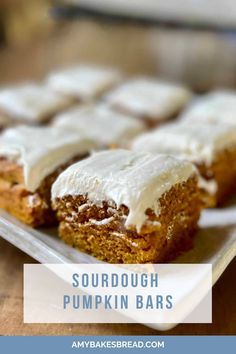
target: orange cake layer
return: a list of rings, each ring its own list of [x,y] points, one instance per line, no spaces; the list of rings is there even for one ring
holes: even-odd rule
[[[34,227],[55,225],[57,221],[55,214],[51,207],[51,186],[59,174],[67,167],[74,162],[79,160],[83,156],[80,156],[69,161],[58,168],[52,173],[45,178],[35,192],[28,191],[24,183],[23,168],[14,162],[9,161],[3,158],[0,159],[0,208],[4,209],[25,223]]]
[[[202,176],[208,181],[215,181],[217,185],[217,189],[215,195],[212,197],[213,201],[212,205],[220,205],[226,201],[230,197],[236,193],[236,144],[235,146],[223,150],[217,153],[211,165],[207,166],[208,165],[202,163],[200,164],[196,164]]]
[[[102,260],[113,263],[131,263],[164,262],[171,259],[191,246],[193,234],[196,229],[203,203],[196,170],[191,163],[162,155],[142,154],[124,150],[111,150],[94,154],[90,157],[71,166],[60,175],[52,187],[52,202],[60,223],[60,237],[69,244],[93,255]]]
[[[85,196],[67,196],[57,200],[54,206],[59,210],[57,214],[60,222],[60,237],[67,243],[102,260],[114,263],[152,263],[169,261],[192,246],[193,237],[197,224],[202,206],[202,202],[195,178],[190,178],[186,183],[182,183],[174,186],[171,190],[164,194],[160,200],[160,215],[157,217],[151,209],[147,210],[148,219],[139,234],[134,228],[127,229],[124,225],[124,220],[128,213],[128,208],[123,205],[117,209],[116,205],[104,202],[102,207],[89,204]]]

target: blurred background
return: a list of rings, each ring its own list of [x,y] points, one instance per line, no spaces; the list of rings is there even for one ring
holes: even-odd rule
[[[81,62],[94,63],[117,66],[129,74],[154,74],[160,77],[189,84],[195,90],[201,92],[214,87],[236,87],[236,0],[230,0],[85,0],[66,0],[62,1],[38,0],[0,0],[0,84],[35,78],[40,79],[49,71],[56,68],[75,64]]]

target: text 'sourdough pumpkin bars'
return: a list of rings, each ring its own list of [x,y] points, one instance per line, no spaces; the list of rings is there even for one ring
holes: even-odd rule
[[[178,160],[172,157],[133,152],[126,150],[119,149],[99,152],[71,166],[60,175],[52,187],[52,202],[60,222],[60,236],[69,244],[93,255],[103,260],[114,263],[132,263],[161,262],[169,260],[182,251],[189,247],[192,241],[192,237],[196,228],[202,206],[201,194],[198,187],[198,179],[195,166],[189,162]]]

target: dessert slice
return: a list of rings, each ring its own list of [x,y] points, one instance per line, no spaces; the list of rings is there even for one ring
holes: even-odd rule
[[[102,147],[114,147],[112,146],[127,147],[133,138],[144,131],[145,127],[143,123],[135,119],[135,118],[115,111],[105,104],[93,104],[95,105],[81,106],[73,108],[64,113],[58,115],[53,122],[54,126],[61,127],[65,129],[72,129],[76,131],[82,132],[90,137]]]
[[[175,117],[185,106],[189,101],[192,96],[190,90],[182,86],[156,80],[149,78],[142,77],[128,81],[114,90],[106,96],[106,100],[111,106],[136,117],[144,120],[149,125],[153,126],[162,123],[162,122]]]
[[[228,90],[223,91],[214,91],[204,95],[194,100],[184,112],[180,118],[182,120],[194,122],[208,123],[208,122],[212,123],[216,122],[227,123],[236,125],[236,92]]]
[[[31,226],[50,225],[56,222],[55,215],[51,208],[50,196],[52,184],[60,172],[70,164],[88,155],[89,151],[94,147],[94,143],[90,140],[81,134],[70,132],[65,133],[61,128],[17,126],[18,127],[5,130],[0,137],[0,208],[4,209]]]
[[[90,100],[99,96],[112,87],[118,83],[121,79],[121,75],[118,70],[96,66],[79,65],[79,66],[72,67],[67,69],[56,72],[50,74],[47,80],[48,85],[53,89],[59,92],[77,99],[80,101],[86,101]]]
[[[209,193],[208,204],[210,206],[224,202],[227,197],[233,194],[236,190],[236,127],[231,125],[218,123],[213,124],[196,122],[180,122],[166,125],[150,133],[144,134],[134,140],[131,148],[136,151],[170,154],[193,162],[197,167],[205,182],[202,186],[207,189]]]
[[[202,206],[201,196],[198,187],[198,179],[194,165],[185,161],[178,160],[172,157],[133,152],[126,150],[117,149],[96,153],[84,160],[71,166],[60,175],[52,187],[52,203],[60,222],[60,237],[69,244],[93,255],[99,259],[113,263],[132,263],[163,262],[171,259],[176,255],[190,247]]]
[[[60,94],[53,91],[47,87],[34,83],[25,83],[20,85],[4,88],[0,90],[0,114],[4,119],[14,123],[38,124],[49,121],[53,115],[71,106],[72,100]]]

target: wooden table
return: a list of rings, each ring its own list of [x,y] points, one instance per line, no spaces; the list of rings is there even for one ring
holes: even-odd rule
[[[0,238],[0,335],[157,335],[166,334],[177,335],[182,334],[191,335],[189,334],[202,335],[217,334],[236,335],[236,306],[235,302],[236,288],[235,276],[236,268],[236,259],[232,262],[216,285],[213,290],[213,324],[191,324],[179,325],[171,331],[165,332],[158,332],[141,325],[131,324],[58,324],[23,324],[22,314],[23,308],[22,283],[23,283],[23,263],[36,263],[33,259],[5,241]]]

